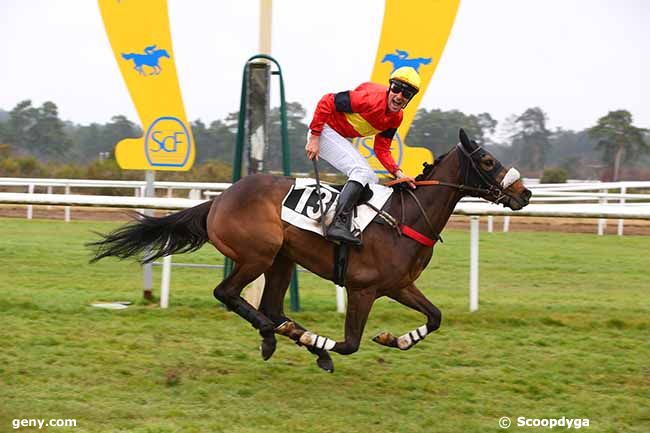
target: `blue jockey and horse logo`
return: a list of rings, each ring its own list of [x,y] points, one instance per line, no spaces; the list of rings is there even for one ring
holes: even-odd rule
[[[162,69],[159,64],[161,57],[170,58],[169,53],[164,49],[157,49],[156,45],[152,45],[144,48],[143,54],[135,53],[122,53],[122,58],[126,60],[133,60],[134,64],[134,69],[141,75],[159,75]],[[151,73],[147,74],[142,67],[149,66],[154,70]]]
[[[413,67],[417,71],[419,72],[419,67],[422,65],[426,65],[431,64],[432,58],[409,58],[409,54],[408,51],[396,49],[394,53],[386,54],[382,60],[382,63],[389,62],[393,63],[393,71],[400,67],[407,66]]]

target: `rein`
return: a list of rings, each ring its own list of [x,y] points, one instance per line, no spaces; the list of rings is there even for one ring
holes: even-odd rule
[[[470,153],[466,151],[460,143],[457,146],[465,157],[461,161],[466,160],[470,163],[461,164],[461,169],[465,170],[464,178],[466,183],[467,181],[470,168],[474,170],[482,181],[489,187],[484,188],[462,184],[451,183],[438,180],[414,180],[411,178],[403,178],[391,180],[383,185],[389,187],[393,187],[400,184],[411,182],[418,186],[444,186],[458,189],[461,193],[465,192],[473,194],[479,195],[491,196],[495,199],[494,203],[498,203],[506,197],[504,190],[492,184],[486,177],[482,170],[477,166],[472,157],[473,154],[482,148],[478,147],[474,151]],[[404,204],[403,191],[406,190],[416,203],[430,230],[434,235],[435,240],[443,241],[439,234],[435,230],[421,203],[412,191],[408,187],[404,189],[400,189],[401,214],[402,221],[404,217]],[[432,246],[436,242],[427,238],[427,237],[400,223],[398,230],[419,242],[428,246]]]
[[[404,183],[411,181],[417,186],[446,186],[458,189],[461,191],[466,191],[475,193],[480,194],[488,194],[493,193],[491,189],[484,188],[480,188],[469,186],[462,184],[457,184],[434,180],[412,181],[412,179],[406,178],[402,178],[398,179],[395,179],[385,183],[384,185],[388,187],[392,187],[399,184]]]

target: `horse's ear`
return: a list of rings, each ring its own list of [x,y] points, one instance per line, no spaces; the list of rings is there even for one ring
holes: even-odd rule
[[[476,149],[476,146],[473,144],[464,130],[464,129],[460,128],[459,133],[459,137],[460,141],[463,146],[467,151],[471,152]]]

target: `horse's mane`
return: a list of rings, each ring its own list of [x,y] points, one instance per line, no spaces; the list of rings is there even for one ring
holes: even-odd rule
[[[434,170],[444,159],[450,152],[450,150],[435,159],[433,165],[426,162],[423,163],[423,170],[421,174],[417,175],[415,179],[416,181],[427,180],[431,175]]]

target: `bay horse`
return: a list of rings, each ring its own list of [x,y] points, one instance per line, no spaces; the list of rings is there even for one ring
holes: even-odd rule
[[[328,372],[334,371],[329,351],[345,355],[357,352],[371,307],[377,298],[386,296],[425,315],[427,320],[425,324],[399,337],[384,331],[372,339],[380,345],[408,350],[441,325],[441,313],[414,284],[433,256],[433,246],[419,243],[387,225],[370,224],[363,233],[363,247],[350,247],[346,276],[347,306],[344,341],[336,341],[309,331],[286,316],[283,310],[283,302],[295,263],[328,280],[333,280],[335,244],[314,233],[297,228],[281,220],[281,203],[295,181],[290,178],[261,174],[244,177],[212,200],[182,211],[161,217],[138,215],[136,220],[89,244],[97,250],[92,262],[110,256],[122,258],[137,256],[143,264],[164,256],[197,250],[207,241],[235,263],[232,273],[215,287],[214,296],[259,331],[262,338],[261,355],[267,361],[276,349],[276,333],[288,337],[317,355],[317,365]],[[488,152],[469,138],[461,128],[458,145],[431,164],[426,164],[422,174],[416,177],[417,189],[411,192],[394,193],[384,209],[403,225],[437,240],[460,198],[474,195],[517,211],[527,205],[532,194],[525,186],[514,169],[507,170]],[[243,288],[263,274],[266,280],[259,310],[240,297]]]

